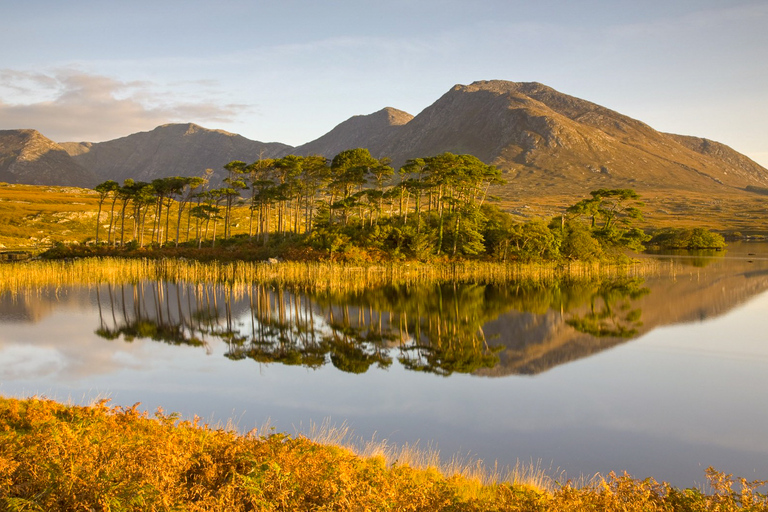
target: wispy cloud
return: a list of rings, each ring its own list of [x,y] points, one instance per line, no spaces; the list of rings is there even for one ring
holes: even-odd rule
[[[55,141],[102,141],[149,129],[168,122],[230,123],[240,114],[250,108],[245,105],[228,104],[211,100],[185,100],[184,95],[162,90],[162,85],[144,81],[125,82],[106,76],[68,69],[46,73],[11,70],[0,70],[0,88],[18,101],[9,102],[0,100],[0,129],[34,128]],[[178,90],[183,90],[183,86],[176,84]]]

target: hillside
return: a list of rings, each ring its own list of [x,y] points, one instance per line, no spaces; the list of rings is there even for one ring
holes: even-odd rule
[[[45,137],[35,130],[28,130],[0,130],[0,182],[45,185],[92,186],[97,183],[94,174],[73,161],[62,146]]]
[[[397,166],[410,158],[433,155],[446,151],[471,154],[502,169],[508,182],[505,192],[520,195],[575,193],[582,194],[597,188],[631,187],[640,190],[682,190],[695,192],[724,193],[743,190],[747,186],[768,186],[768,171],[724,145],[703,139],[661,133],[641,122],[596,104],[570,96],[538,83],[518,83],[503,81],[486,81],[456,86],[408,122],[387,133],[388,139],[384,142],[380,131],[367,142],[361,135],[356,140],[360,146],[370,148],[375,157],[389,156]],[[326,147],[336,148],[332,135],[347,123],[343,123],[321,139]]]
[[[303,156],[319,154],[330,158],[347,149],[362,147],[368,148],[372,153],[382,155],[390,140],[397,136],[403,126],[413,119],[412,115],[402,111],[388,107],[372,114],[355,116],[340,124],[328,133],[313,141],[295,148],[292,152]]]
[[[110,179],[120,182],[127,178],[148,181],[157,178],[177,175],[186,176],[200,176],[209,168],[223,178],[223,166],[232,160],[255,161],[261,156],[268,158],[288,153],[291,147],[283,144],[253,141],[239,135],[220,130],[212,130],[191,123],[162,125],[151,131],[137,133],[122,138],[100,143],[62,143],[76,163],[93,172],[99,181]]]

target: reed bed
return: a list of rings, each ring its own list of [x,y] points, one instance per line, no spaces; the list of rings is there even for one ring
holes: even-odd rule
[[[321,262],[283,262],[275,264],[264,262],[202,262],[180,259],[153,260],[149,259],[86,258],[71,260],[43,260],[0,264],[0,291],[14,293],[21,290],[76,285],[86,286],[104,283],[120,284],[151,280],[194,283],[221,283],[231,285],[240,285],[257,283],[277,285],[301,291],[323,292],[328,291],[354,292],[382,285],[456,282],[463,283],[502,284],[525,280],[545,283],[565,278],[576,279],[608,279],[624,277],[644,277],[683,271],[676,264],[649,259],[622,263],[608,264],[599,262],[562,264],[553,262],[522,264],[507,264],[487,262],[473,262],[428,264],[414,263],[379,265],[355,265]]]

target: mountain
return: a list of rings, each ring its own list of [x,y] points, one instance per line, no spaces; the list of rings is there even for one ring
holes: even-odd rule
[[[331,158],[342,151],[362,147],[369,149],[372,153],[381,154],[389,141],[396,137],[402,127],[412,120],[413,116],[407,113],[393,108],[388,107],[372,114],[355,116],[340,124],[328,133],[313,141],[293,149],[294,154],[305,156],[318,154]]]
[[[444,152],[469,153],[501,169],[515,193],[532,195],[583,192],[599,188],[631,187],[639,190],[666,189],[706,192],[742,189],[750,185],[764,187],[768,184],[768,170],[722,144],[697,138],[662,133],[641,122],[604,107],[557,91],[540,83],[519,83],[495,80],[455,86],[414,118],[387,131],[379,131],[366,140],[366,133],[357,133],[355,140],[357,146],[369,148],[375,157],[389,156],[397,166],[410,158],[434,155]],[[346,141],[335,136],[349,133],[348,127],[360,121],[353,117],[319,139],[302,147],[331,148],[323,155],[331,157],[334,150],[345,145]]]
[[[495,80],[455,86],[416,116],[391,108],[348,119],[320,138],[295,148],[284,144],[258,142],[224,131],[206,129],[194,124],[171,124],[106,142],[68,142],[57,145],[31,130],[5,132],[0,142],[0,179],[12,182],[91,186],[108,178],[120,182],[127,178],[145,181],[171,175],[200,175],[208,168],[214,169],[219,180],[224,177],[223,165],[233,160],[252,161],[294,153],[300,155],[319,154],[332,158],[342,150],[365,146],[375,157],[390,157],[394,166],[401,166],[408,158],[431,156],[444,152],[469,153],[500,169],[508,183],[494,192],[509,202],[509,208],[526,209],[530,198],[553,198],[558,205],[599,188],[633,188],[642,194],[657,214],[720,215],[730,219],[736,218],[727,212],[751,210],[743,216],[746,222],[763,215],[761,203],[745,190],[768,189],[768,170],[721,143],[696,137],[662,133],[642,122],[596,104],[557,91],[539,83],[523,83]],[[525,215],[551,216],[551,207],[545,211],[528,211]]]
[[[99,182],[110,179],[120,182],[127,178],[144,181],[150,181],[155,178],[173,176],[200,176],[208,168],[213,169],[218,177],[223,177],[223,166],[234,159],[251,163],[260,157],[269,158],[283,155],[292,148],[288,145],[277,143],[263,143],[221,130],[212,130],[190,123],[162,125],[151,131],[138,133],[114,140],[98,143],[61,143],[75,162],[95,174]]]
[[[45,137],[35,130],[24,129],[22,130],[0,130],[0,181],[10,183],[19,183],[37,185],[93,186],[97,181],[93,173],[74,162],[62,146]]]

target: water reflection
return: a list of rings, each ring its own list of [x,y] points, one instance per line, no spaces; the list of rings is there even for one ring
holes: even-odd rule
[[[447,376],[457,373],[490,376],[541,373],[559,365],[587,357],[640,336],[661,325],[703,320],[723,313],[768,288],[768,261],[750,246],[731,250],[726,258],[716,255],[707,267],[692,266],[689,258],[670,275],[605,280],[565,279],[547,283],[524,281],[506,285],[458,284],[387,286],[356,292],[330,292],[305,294],[274,286],[145,282],[121,285],[104,284],[88,288],[46,289],[0,295],[0,322],[36,322],[62,308],[90,309],[92,303],[98,310],[98,325],[90,331],[107,340],[147,339],[171,345],[197,347],[212,354],[214,345],[226,344],[225,356],[232,361],[248,360],[262,364],[279,364],[317,369],[327,365],[352,375],[390,367],[396,360],[407,370]]]
[[[271,417],[282,432],[327,418],[348,422],[359,436],[385,438],[395,443],[436,441],[444,454],[472,452],[487,461],[514,464],[515,460],[541,459],[575,474],[626,470],[638,477],[650,476],[688,487],[702,478],[702,468],[709,465],[750,478],[765,478],[768,418],[763,403],[768,349],[765,343],[765,312],[768,305],[768,244],[757,256],[754,244],[739,253],[735,247],[702,268],[683,263],[646,280],[523,282],[503,286],[387,287],[356,294],[305,294],[256,285],[237,287],[162,282],[30,290],[0,295],[0,392],[25,396],[38,393],[66,400],[104,393],[127,407],[139,400],[150,412],[159,405],[187,416],[238,417],[244,431]],[[533,378],[500,378],[516,374],[537,375]]]
[[[695,250],[673,249],[651,249],[646,252],[646,255],[651,255],[659,257],[665,257],[672,258],[684,265],[689,265],[694,267],[703,268],[715,263],[721,262],[727,256],[728,250],[704,249]]]
[[[642,309],[636,306],[636,301],[650,292],[641,279],[621,279],[609,281],[565,281],[547,285],[529,282],[505,286],[454,284],[382,287],[354,293],[299,294],[283,288],[260,285],[240,286],[151,282],[114,286],[109,284],[95,287],[99,324],[94,333],[107,340],[149,339],[169,344],[209,348],[214,341],[227,343],[226,357],[232,360],[250,359],[259,363],[277,363],[317,368],[329,364],[346,373],[364,373],[372,367],[388,368],[395,358],[408,370],[445,375],[494,369],[501,361],[499,354],[508,346],[509,339],[499,333],[487,336],[485,326],[503,316],[513,313],[547,314],[559,310],[561,323],[576,332],[596,337],[628,338],[636,335],[642,323]]]

